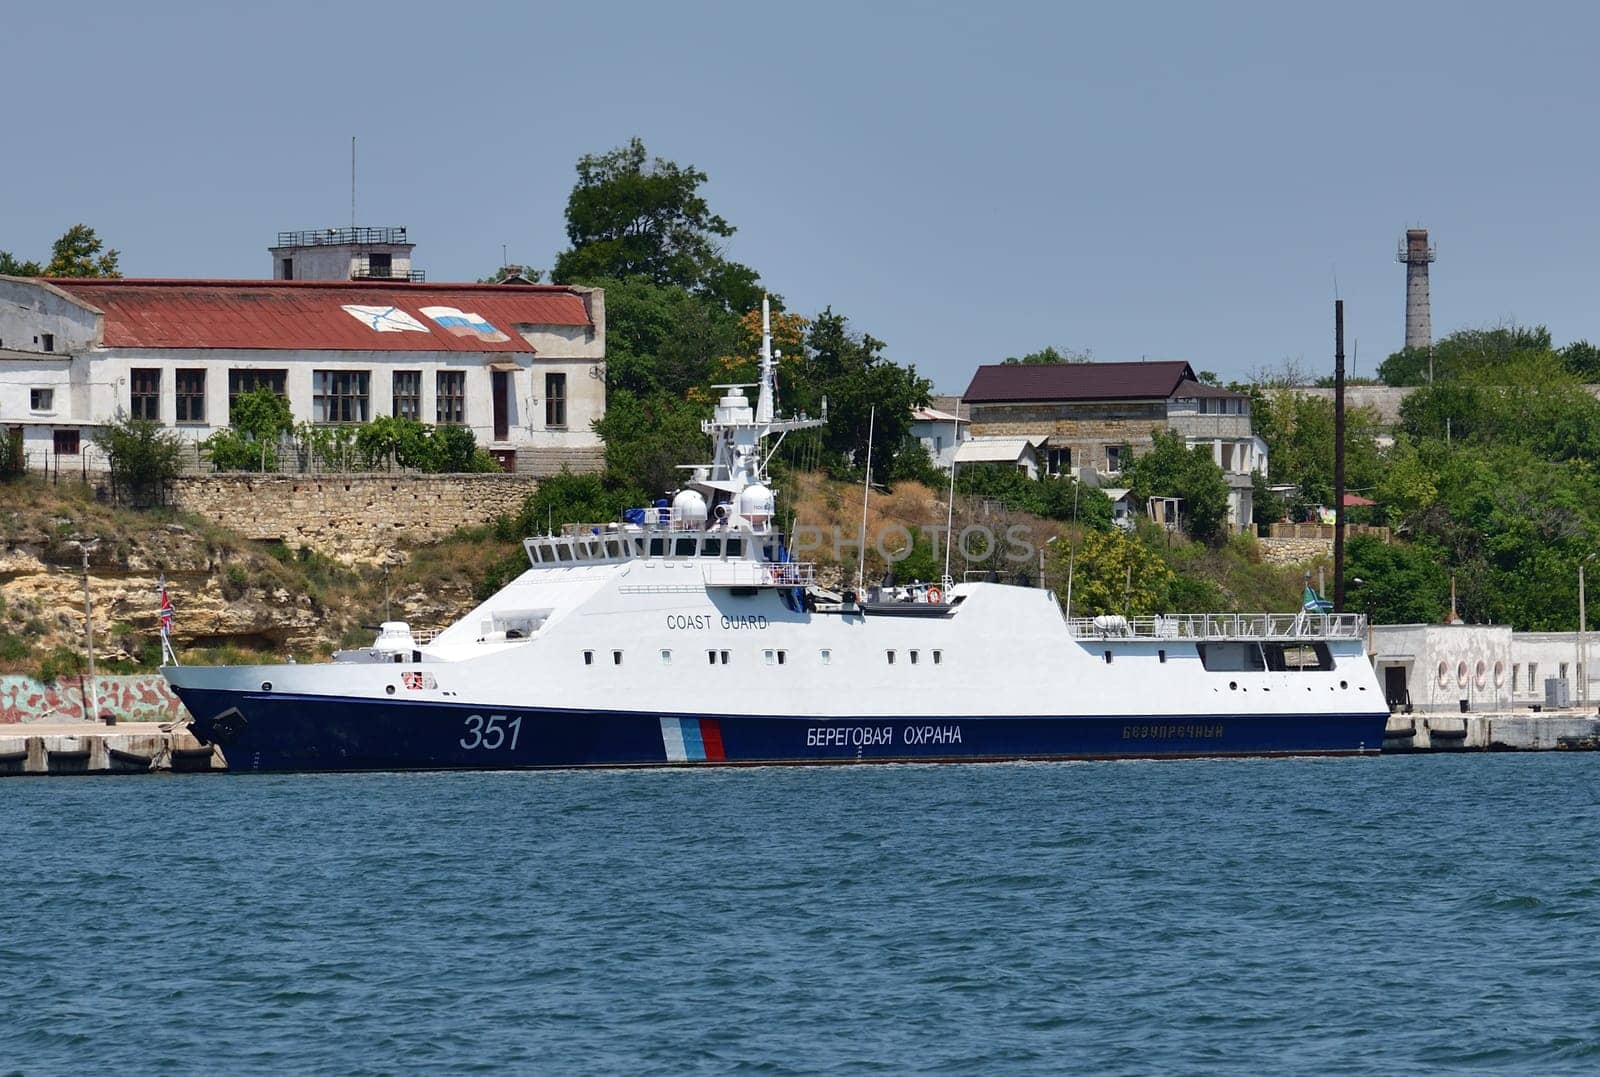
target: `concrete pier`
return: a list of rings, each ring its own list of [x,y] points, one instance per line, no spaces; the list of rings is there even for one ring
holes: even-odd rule
[[[1591,713],[1571,710],[1558,712],[1441,713],[1391,714],[1385,733],[1383,752],[1600,750],[1600,718]]]
[[[225,771],[226,761],[218,748],[201,745],[185,726],[166,723],[126,723],[113,726],[86,722],[32,722],[0,724],[0,776],[129,773],[147,773],[165,771]]]

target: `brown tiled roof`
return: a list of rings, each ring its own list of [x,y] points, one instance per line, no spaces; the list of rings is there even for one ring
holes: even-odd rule
[[[1194,381],[1194,372],[1186,361],[1045,364],[997,364],[980,366],[963,397],[964,403],[990,403],[1085,400],[1167,399],[1182,381]]]
[[[472,352],[533,352],[516,325],[587,326],[590,321],[581,293],[559,286],[388,283],[369,281],[245,281],[52,278],[49,283],[104,312],[103,341],[107,347],[468,351]]]

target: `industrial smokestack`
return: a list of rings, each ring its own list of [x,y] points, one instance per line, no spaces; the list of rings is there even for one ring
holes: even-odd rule
[[[1406,349],[1426,350],[1431,347],[1431,319],[1429,285],[1429,266],[1436,258],[1436,249],[1429,246],[1427,229],[1408,229],[1399,245],[1397,260],[1407,266],[1405,333],[1404,345]]]

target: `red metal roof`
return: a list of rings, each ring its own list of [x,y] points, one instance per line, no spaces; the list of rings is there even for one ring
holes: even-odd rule
[[[590,320],[581,294],[563,286],[381,283],[370,281],[250,281],[52,278],[48,282],[104,312],[103,341],[107,347],[162,348],[513,352],[534,351],[514,326],[589,326]]]
[[[1063,364],[997,364],[980,366],[963,397],[965,403],[996,403],[1076,400],[1168,399],[1182,380],[1194,380],[1194,373],[1186,361],[1157,361],[1152,362],[1069,363]]]

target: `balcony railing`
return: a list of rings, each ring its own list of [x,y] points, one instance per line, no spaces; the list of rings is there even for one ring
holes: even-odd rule
[[[426,282],[426,271],[417,269],[403,269],[395,267],[378,267],[358,264],[352,268],[351,280],[378,280],[420,282]]]
[[[406,227],[350,227],[300,231],[284,231],[277,234],[277,247],[315,246],[327,245],[360,245],[379,244],[400,245],[408,243]]]

